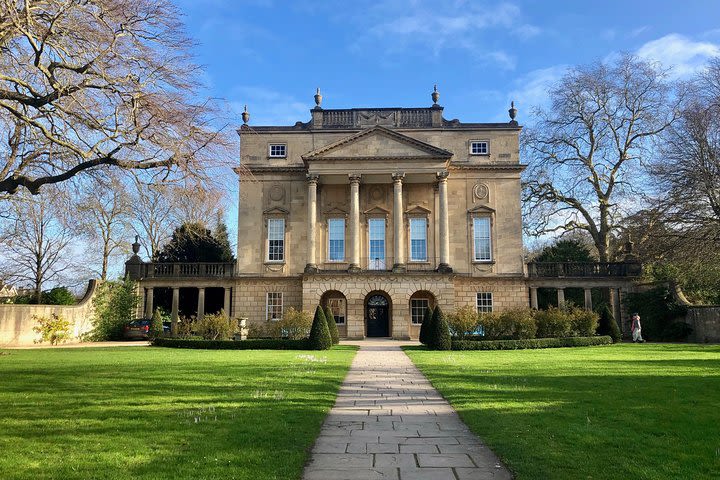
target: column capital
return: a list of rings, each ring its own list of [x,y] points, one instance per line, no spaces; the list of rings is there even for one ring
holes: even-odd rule
[[[359,174],[349,174],[348,176],[350,183],[359,183],[361,179],[361,175]]]
[[[405,176],[405,172],[396,172],[392,174],[392,178],[394,182],[399,183],[397,182],[402,182]]]
[[[442,170],[444,171],[440,171],[436,172],[436,177],[439,182],[443,182],[446,181],[449,175],[449,172],[446,170]]]
[[[317,174],[312,174],[308,173],[306,176],[308,183],[317,183],[319,179],[319,175]]]

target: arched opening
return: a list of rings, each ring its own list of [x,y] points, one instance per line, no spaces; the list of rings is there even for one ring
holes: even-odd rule
[[[335,323],[339,326],[346,324],[347,312],[347,304],[346,297],[340,292],[335,290],[331,290],[324,293],[321,298],[320,304],[324,307],[329,307],[333,314]]]
[[[386,337],[390,336],[391,303],[388,295],[385,292],[378,291],[369,293],[365,300],[365,311],[366,333],[367,337]]]
[[[421,325],[427,308],[434,308],[436,303],[435,297],[430,291],[420,290],[411,295],[409,303],[411,324],[417,326]]]

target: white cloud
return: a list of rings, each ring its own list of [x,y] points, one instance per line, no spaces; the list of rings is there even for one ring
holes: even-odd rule
[[[518,118],[518,122],[523,123],[522,117],[526,119],[525,123],[532,118],[532,111],[534,107],[542,107],[547,106],[549,99],[549,92],[567,71],[568,65],[557,65],[546,68],[534,70],[520,77],[513,82],[515,88],[508,95],[508,101],[515,101],[515,107],[519,109]]]
[[[292,96],[275,91],[264,87],[241,85],[233,88],[230,97],[229,104],[235,115],[239,118],[246,104],[251,117],[249,125],[293,125],[298,121],[308,122],[310,118],[310,110],[313,105],[308,102],[301,102]]]
[[[703,67],[709,58],[720,55],[720,46],[710,42],[697,42],[678,34],[670,34],[646,43],[637,50],[637,55],[643,59],[656,61],[666,67],[671,67],[671,76],[678,78],[690,76]]]

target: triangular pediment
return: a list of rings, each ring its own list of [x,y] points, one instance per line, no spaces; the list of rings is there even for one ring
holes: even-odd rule
[[[495,210],[487,206],[480,205],[468,210],[468,213],[473,214],[473,213],[482,214],[494,214]]]
[[[390,212],[378,206],[376,206],[372,208],[363,212],[365,215],[370,216],[386,216],[390,214]]]
[[[452,153],[382,126],[375,126],[318,149],[309,152],[302,156],[303,160],[310,161],[359,158],[364,159],[370,158],[379,159],[447,159],[452,157]]]
[[[264,215],[288,215],[289,211],[281,207],[276,206],[265,210],[263,212]]]
[[[408,209],[407,209],[405,213],[409,215],[428,215],[432,212],[430,210],[419,205],[416,205],[412,207]]]
[[[323,213],[328,216],[334,216],[332,215],[339,216],[343,216],[347,215],[347,211],[337,207],[332,207],[332,208],[325,210]]]

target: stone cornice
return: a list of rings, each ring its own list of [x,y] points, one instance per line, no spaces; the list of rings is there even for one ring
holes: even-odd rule
[[[454,164],[450,164],[449,170],[472,171],[516,171],[521,172],[527,168],[527,165],[523,164],[509,163],[497,164],[464,165]]]

